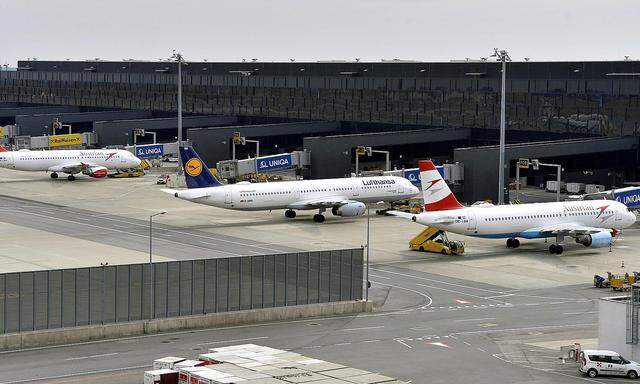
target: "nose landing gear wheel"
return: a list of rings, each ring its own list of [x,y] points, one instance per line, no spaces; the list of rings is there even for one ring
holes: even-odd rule
[[[58,174],[54,172],[53,173],[52,172],[50,176],[51,178],[52,179],[56,179],[58,178]]]
[[[67,177],[68,181],[73,181],[75,180],[75,176],[74,175],[70,175]]]
[[[315,214],[313,217],[314,222],[319,223],[321,223],[325,221],[325,217],[323,215],[319,214]]]
[[[289,210],[285,211],[285,217],[289,218],[291,219],[296,217],[296,212],[293,210]]]

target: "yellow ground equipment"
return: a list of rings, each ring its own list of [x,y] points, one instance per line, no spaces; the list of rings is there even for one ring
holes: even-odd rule
[[[133,168],[131,169],[127,169],[119,170],[118,169],[116,173],[109,174],[108,177],[115,178],[124,178],[139,177],[144,176],[144,171],[141,169],[137,168]]]
[[[636,280],[635,275],[629,275],[628,273],[622,274],[612,274],[611,272],[607,272],[608,278],[611,288],[615,291],[627,291]]]
[[[145,159],[141,159],[140,169],[141,167],[144,170],[149,170],[151,167],[151,165],[149,161]]]
[[[432,227],[428,227],[409,242],[410,249],[423,252],[430,252],[451,255],[458,255],[464,253],[464,242],[458,241],[448,240],[447,236],[445,232]]]

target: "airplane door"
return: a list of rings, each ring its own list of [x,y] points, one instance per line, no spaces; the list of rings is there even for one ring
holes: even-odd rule
[[[615,211],[615,221],[617,222],[622,220],[622,214],[621,210],[617,209]]]
[[[467,225],[467,230],[471,231],[475,231],[477,228],[477,226],[475,212],[471,210],[468,210],[467,213],[468,222]]]
[[[224,203],[227,204],[232,204],[232,193],[231,188],[225,188],[225,196]]]
[[[354,178],[352,181],[351,186],[352,184],[352,195],[353,197],[357,197],[360,196],[360,185],[359,180],[358,178]]]
[[[402,183],[398,183],[396,184],[397,186],[397,193],[399,194],[403,194],[404,192],[404,185]]]

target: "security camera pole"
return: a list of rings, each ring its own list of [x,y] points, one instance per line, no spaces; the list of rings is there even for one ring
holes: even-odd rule
[[[506,62],[511,60],[506,50],[499,50],[495,47],[494,54],[490,57],[496,57],[498,61],[502,62],[501,100],[500,132],[499,157],[499,171],[498,175],[499,181],[499,185],[498,204],[500,205],[504,204],[504,200],[505,188],[504,184],[505,170],[505,143],[506,109]]]

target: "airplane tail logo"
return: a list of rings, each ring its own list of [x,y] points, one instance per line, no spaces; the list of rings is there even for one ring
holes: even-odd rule
[[[419,165],[420,177],[425,207],[425,211],[435,211],[459,209],[464,207],[459,203],[431,160],[420,160]]]
[[[185,171],[189,176],[196,177],[200,175],[202,171],[202,162],[197,158],[191,158],[186,162],[184,167]]]
[[[180,154],[185,174],[185,178],[187,186],[190,189],[194,188],[217,187],[222,185],[209,170],[196,152],[190,147],[180,147]]]
[[[4,146],[0,145],[0,152],[7,152],[7,150]]]

